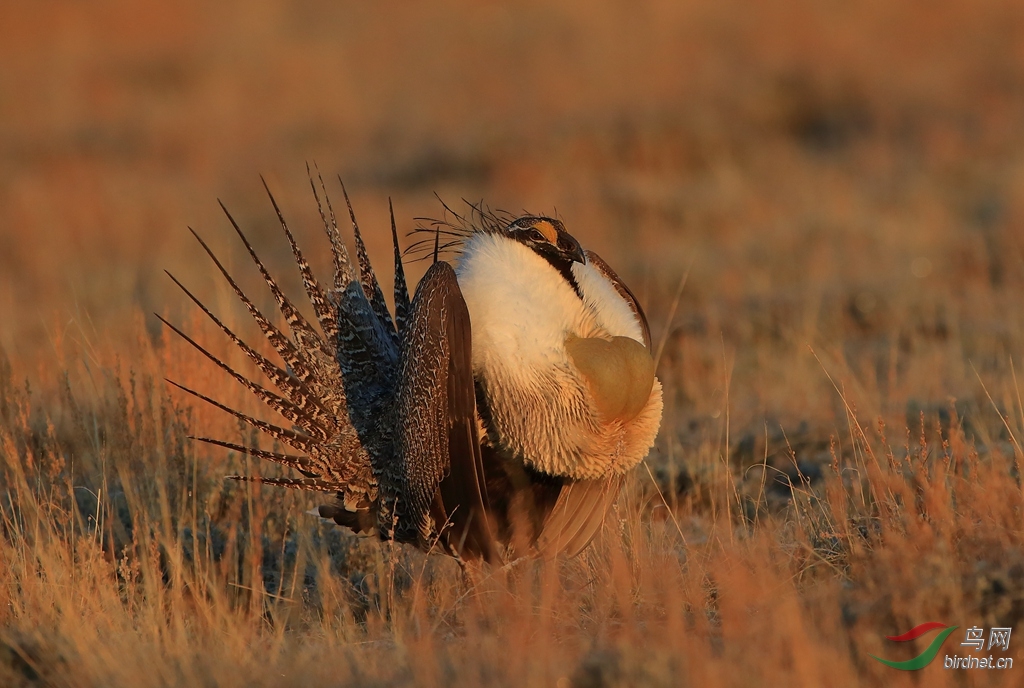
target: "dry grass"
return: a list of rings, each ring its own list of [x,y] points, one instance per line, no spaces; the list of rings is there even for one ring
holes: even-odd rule
[[[0,4],[0,631],[0,685],[166,685],[918,685],[1016,685],[1015,672],[950,672],[936,663],[916,675],[887,669],[868,655],[908,658],[925,647],[895,648],[881,637],[931,619],[959,625],[1014,626],[1024,617],[1024,519],[1019,473],[1024,415],[1017,375],[1024,343],[1024,7],[1012,0],[925,2],[524,2],[511,6],[456,0],[420,6],[320,2],[160,3],[106,1]],[[603,254],[636,288],[665,347],[659,371],[668,400],[662,434],[595,546],[575,561],[464,575],[449,561],[359,539],[312,522],[308,495],[223,482],[244,459],[188,442],[189,432],[260,442],[218,411],[194,405],[162,383],[165,375],[259,414],[255,400],[159,326],[151,311],[164,313],[244,370],[242,361],[160,273],[170,268],[253,341],[257,337],[184,228],[195,225],[256,293],[262,293],[212,201],[224,197],[294,294],[299,282],[254,175],[264,173],[322,272],[328,268],[302,166],[308,160],[345,177],[379,263],[387,265],[386,198],[392,195],[403,227],[440,211],[432,194],[560,213],[576,236]],[[672,307],[681,277],[689,273],[677,310]]]

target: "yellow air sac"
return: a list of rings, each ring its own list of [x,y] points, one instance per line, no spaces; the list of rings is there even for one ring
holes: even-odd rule
[[[573,363],[586,380],[597,408],[603,420],[629,421],[638,415],[649,399],[655,376],[655,364],[647,349],[640,343],[628,337],[617,336],[609,339],[569,337],[564,344]]]

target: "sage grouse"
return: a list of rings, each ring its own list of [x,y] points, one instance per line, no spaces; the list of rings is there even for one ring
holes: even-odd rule
[[[346,192],[356,248],[355,266],[350,260],[322,181],[312,188],[333,253],[333,288],[324,287],[314,276],[271,194],[271,201],[290,246],[318,323],[310,323],[284,294],[225,207],[226,214],[273,295],[292,334],[287,335],[257,309],[198,234],[194,234],[283,361],[283,368],[243,342],[173,276],[174,281],[274,384],[274,392],[236,372],[170,323],[165,323],[292,424],[284,428],[247,416],[187,387],[181,389],[229,413],[300,453],[290,454],[208,438],[196,439],[291,467],[304,477],[284,478],[232,476],[237,479],[335,494],[332,504],[319,507],[320,515],[352,530],[447,553],[459,559],[499,562],[522,556],[576,555],[592,540],[620,489],[624,475],[646,455],[656,438],[662,413],[662,390],[655,376],[648,323],[634,295],[599,256],[582,248],[557,219],[536,216],[510,217],[474,209],[464,217],[446,210],[447,221],[417,230],[431,233],[418,247],[435,256],[410,300],[392,211],[391,218],[395,265],[394,319],[371,266]],[[459,255],[455,267],[437,259],[440,237]]]

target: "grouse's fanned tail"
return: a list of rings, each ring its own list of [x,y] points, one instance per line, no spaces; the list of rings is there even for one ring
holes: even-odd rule
[[[283,293],[230,213],[223,209],[273,295],[295,339],[291,340],[265,317],[233,279],[206,243],[193,231],[199,241],[288,368],[282,370],[240,339],[173,276],[175,282],[247,357],[251,359],[280,391],[277,395],[240,374],[171,324],[173,330],[297,428],[290,430],[256,419],[179,384],[180,389],[229,413],[271,437],[305,453],[303,458],[206,438],[201,440],[295,468],[307,476],[300,479],[245,476],[239,478],[267,484],[338,493],[337,511],[345,513],[335,520],[364,525],[374,520],[378,492],[373,461],[349,416],[364,409],[351,408],[345,393],[345,371],[337,355],[346,313],[362,310],[345,301],[354,290],[346,289],[329,297],[312,273],[276,202],[267,190],[299,269],[323,336]],[[336,285],[350,286],[351,275],[345,273],[349,266],[343,244],[332,236],[336,231],[331,210],[332,223],[322,214],[335,253]],[[361,289],[357,289],[358,298],[368,307]]]

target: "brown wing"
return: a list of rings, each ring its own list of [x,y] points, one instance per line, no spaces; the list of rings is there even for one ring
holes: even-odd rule
[[[611,282],[618,293],[630,306],[640,323],[645,347],[650,351],[652,344],[649,325],[645,314],[637,299],[628,287],[599,255],[588,249],[585,253],[588,263],[592,265]]]
[[[412,512],[405,511],[420,528],[421,545],[430,546],[434,538],[451,553],[465,557],[481,556],[489,560],[493,557],[494,540],[490,527],[480,445],[477,429],[475,391],[472,370],[471,327],[468,310],[457,283],[455,272],[448,263],[438,262],[430,267],[416,290],[402,353],[402,374],[399,393],[400,440],[397,455],[403,477],[397,496],[399,511],[403,498]]]
[[[624,478],[617,475],[602,479],[574,481],[563,487],[554,506],[545,521],[543,529],[536,545],[537,552],[544,557],[551,557],[561,554],[571,557],[576,556],[589,544],[604,522],[608,511],[617,498]]]

